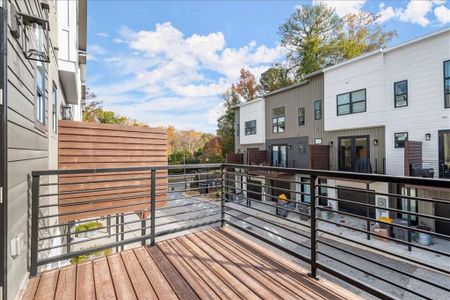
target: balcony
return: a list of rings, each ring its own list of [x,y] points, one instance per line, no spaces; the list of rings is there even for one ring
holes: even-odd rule
[[[311,299],[354,299],[373,296],[384,299],[401,298],[444,299],[450,291],[450,265],[450,233],[443,232],[450,222],[450,216],[440,216],[401,207],[391,207],[387,200],[401,198],[411,209],[411,203],[450,205],[450,198],[438,200],[420,196],[402,195],[383,190],[359,190],[356,199],[340,198],[339,190],[355,190],[353,183],[361,180],[386,184],[401,184],[427,188],[449,188],[450,181],[446,180],[313,170],[225,164],[220,165],[164,166],[129,168],[62,170],[33,172],[30,232],[30,280],[22,299],[160,298],[181,299],[217,298],[228,299]],[[268,180],[263,182],[260,191],[250,188],[254,184],[245,180],[255,171],[264,172]],[[282,173],[294,175],[287,178],[276,177],[276,181],[286,181],[288,186],[271,186],[270,174]],[[375,204],[365,201],[370,195],[376,200]],[[344,203],[355,211],[341,208],[339,203]],[[297,181],[298,176],[308,177],[308,181]],[[407,222],[396,222],[399,215]],[[332,184],[337,177],[340,186]]]

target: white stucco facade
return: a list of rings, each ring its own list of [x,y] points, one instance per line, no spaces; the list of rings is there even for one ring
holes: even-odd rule
[[[240,116],[239,117],[240,125],[239,123],[240,133],[240,144],[246,145],[247,144],[265,144],[265,102],[263,98],[260,98],[243,104],[240,106],[239,111]],[[256,121],[256,134],[246,134],[245,127],[246,122],[250,122],[252,121]]]

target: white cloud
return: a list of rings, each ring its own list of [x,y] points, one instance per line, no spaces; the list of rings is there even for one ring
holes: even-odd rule
[[[106,38],[109,37],[109,34],[105,32],[98,32],[97,34],[98,36]]]
[[[440,5],[442,6],[439,6],[434,9],[434,13],[439,23],[446,24],[446,23],[450,23],[450,9],[445,7],[446,6]]]
[[[321,3],[325,3],[331,7],[335,8],[337,16],[343,16],[350,13],[355,13],[361,10],[361,9],[364,5],[366,2],[366,0],[343,0],[339,1],[327,0],[313,0],[313,4]]]
[[[222,111],[222,100],[220,95],[226,91],[230,84],[238,79],[241,67],[248,69],[258,77],[276,61],[283,59],[285,54],[281,46],[270,47],[263,45],[258,45],[256,41],[251,41],[237,49],[227,46],[225,37],[222,32],[186,35],[170,23],[156,24],[154,30],[133,31],[125,27],[120,30],[115,42],[125,44],[128,49],[120,49],[120,53],[107,57],[104,61],[111,70],[111,75],[117,76],[117,82],[91,88],[98,93],[100,99],[104,99],[104,105],[109,109],[115,109],[118,113],[140,120],[148,122],[152,125],[173,124],[183,129],[214,130],[218,113]],[[131,100],[123,106],[120,102],[120,95]]]
[[[450,10],[443,5],[447,1],[443,0],[430,0],[418,1],[410,0],[405,8],[394,8],[391,6],[386,7],[384,3],[379,4],[380,9],[379,14],[379,22],[381,23],[392,19],[414,24],[417,24],[423,27],[427,26],[431,23],[429,15],[432,11],[434,5],[441,5],[434,9],[434,13],[438,22],[446,24],[450,18]]]

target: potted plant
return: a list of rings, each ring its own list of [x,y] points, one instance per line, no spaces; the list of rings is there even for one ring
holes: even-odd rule
[[[432,239],[431,235],[427,233],[422,232],[418,232],[418,243],[422,245],[428,246],[431,245]],[[422,224],[415,227],[418,229],[426,231],[431,231],[431,228],[428,226],[424,224]]]
[[[276,205],[276,214],[283,217],[287,217],[288,213],[288,200],[285,194],[283,193],[278,197]]]
[[[77,225],[75,228],[75,233],[77,237],[86,238],[94,236],[98,233],[98,229],[102,228],[102,224],[100,222],[96,221],[91,221],[93,222],[89,222]]]

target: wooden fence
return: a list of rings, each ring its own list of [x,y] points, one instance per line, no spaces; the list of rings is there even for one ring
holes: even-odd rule
[[[135,127],[70,121],[62,120],[59,124],[59,169],[123,168],[167,165],[167,137],[166,130],[158,128]],[[60,206],[60,221],[64,222],[88,218],[131,212],[141,212],[150,208],[150,172],[141,172],[85,173],[59,176],[59,193],[70,192],[64,195],[60,195],[58,200],[60,204],[70,204],[66,206]],[[168,186],[167,171],[157,171],[156,189],[157,201],[166,199]],[[156,202],[160,207],[165,202]],[[147,217],[149,213],[144,213],[143,218]],[[72,205],[79,202],[84,204]],[[94,200],[94,203],[85,203]],[[98,189],[99,191],[89,191]]]

